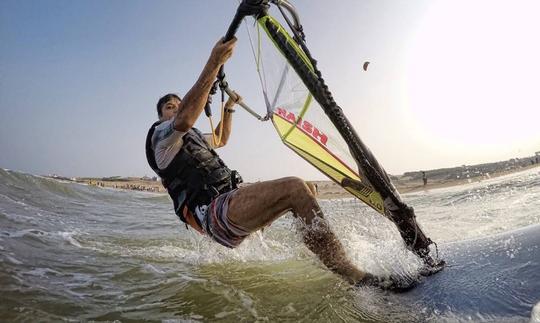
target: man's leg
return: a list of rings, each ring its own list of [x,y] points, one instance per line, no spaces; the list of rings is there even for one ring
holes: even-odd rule
[[[239,189],[230,201],[228,211],[228,217],[230,221],[252,232],[262,228],[268,225],[288,211],[292,211],[294,216],[300,218],[306,225],[301,228],[303,239],[308,248],[317,255],[324,264],[331,270],[340,275],[346,280],[353,284],[359,281],[367,275],[359,270],[349,261],[341,244],[331,230],[318,205],[313,193],[303,180],[295,177],[289,177],[276,180],[256,183]]]

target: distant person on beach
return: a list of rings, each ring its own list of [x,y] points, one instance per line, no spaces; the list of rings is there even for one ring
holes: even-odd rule
[[[289,211],[299,220],[299,230],[307,247],[318,256],[324,265],[347,281],[352,284],[379,284],[381,280],[358,269],[347,257],[343,247],[331,229],[320,208],[315,197],[315,190],[307,185],[301,178],[289,177],[238,187],[241,179],[237,172],[228,168],[214,150],[227,144],[231,131],[234,105],[243,99],[238,95],[229,98],[225,105],[223,120],[223,133],[219,133],[219,124],[213,133],[223,138],[217,147],[212,140],[212,134],[205,134],[193,127],[204,108],[210,91],[219,69],[231,56],[236,42],[235,38],[225,43],[221,40],[215,45],[205,66],[196,82],[183,98],[175,94],[168,94],[160,98],[157,104],[158,121],[153,124],[148,133],[146,141],[146,152],[148,161],[153,170],[159,175],[173,201],[175,213],[187,225],[225,247],[235,248],[252,233],[271,224],[275,220]]]
[[[427,181],[428,181],[425,171],[422,171],[422,174],[423,186],[427,186]]]

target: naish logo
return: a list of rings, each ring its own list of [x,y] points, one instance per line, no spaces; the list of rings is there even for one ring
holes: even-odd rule
[[[297,125],[297,127],[303,130],[307,134],[322,144],[326,146],[328,139],[327,135],[323,133],[309,122],[300,118],[297,119],[296,115],[294,113],[290,112],[283,108],[277,108],[275,113],[284,119],[292,123]]]

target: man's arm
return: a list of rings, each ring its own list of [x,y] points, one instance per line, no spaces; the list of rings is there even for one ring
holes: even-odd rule
[[[213,83],[215,80],[220,67],[231,57],[236,42],[236,38],[234,38],[224,44],[221,40],[215,45],[207,62],[202,72],[194,86],[188,91],[181,102],[174,121],[174,126],[175,130],[185,132],[189,131],[193,126],[203,110]]]
[[[233,108],[235,104],[239,102],[242,98],[235,92],[235,97],[230,97],[225,104],[224,110],[224,114],[222,120],[216,127],[214,131],[215,138],[220,138],[220,130],[222,131],[221,140],[217,147],[213,148],[219,148],[225,146],[227,143],[231,132],[232,126],[232,118]],[[221,123],[223,123],[223,127],[221,129]]]

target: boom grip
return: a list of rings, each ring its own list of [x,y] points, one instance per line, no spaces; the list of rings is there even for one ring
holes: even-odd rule
[[[224,43],[232,39],[235,35],[240,25],[242,20],[245,16],[244,14],[239,11],[238,9],[227,31],[224,38]]]
[[[238,8],[236,13],[224,37],[223,42],[224,43],[231,40],[235,35],[245,15],[241,10],[242,4],[238,7]],[[222,65],[219,70],[217,77],[224,82],[225,76],[224,70],[224,66]]]
[[[238,7],[235,15],[230,25],[224,38],[224,42],[231,40],[235,35],[241,23],[243,18],[247,16],[259,16],[266,13],[269,6],[268,0],[243,0]]]
[[[268,0],[243,0],[241,4],[238,7],[235,15],[224,37],[224,43],[230,40],[234,37],[240,26],[242,21],[246,16],[255,15],[259,15],[267,11],[268,5]],[[225,76],[223,66],[221,66],[218,75],[219,80],[224,80]]]
[[[224,42],[231,40],[235,35],[244,17],[253,15],[256,16],[266,12],[267,8],[269,7],[268,0],[243,0],[241,4],[238,7],[235,15],[226,33],[224,38]]]

